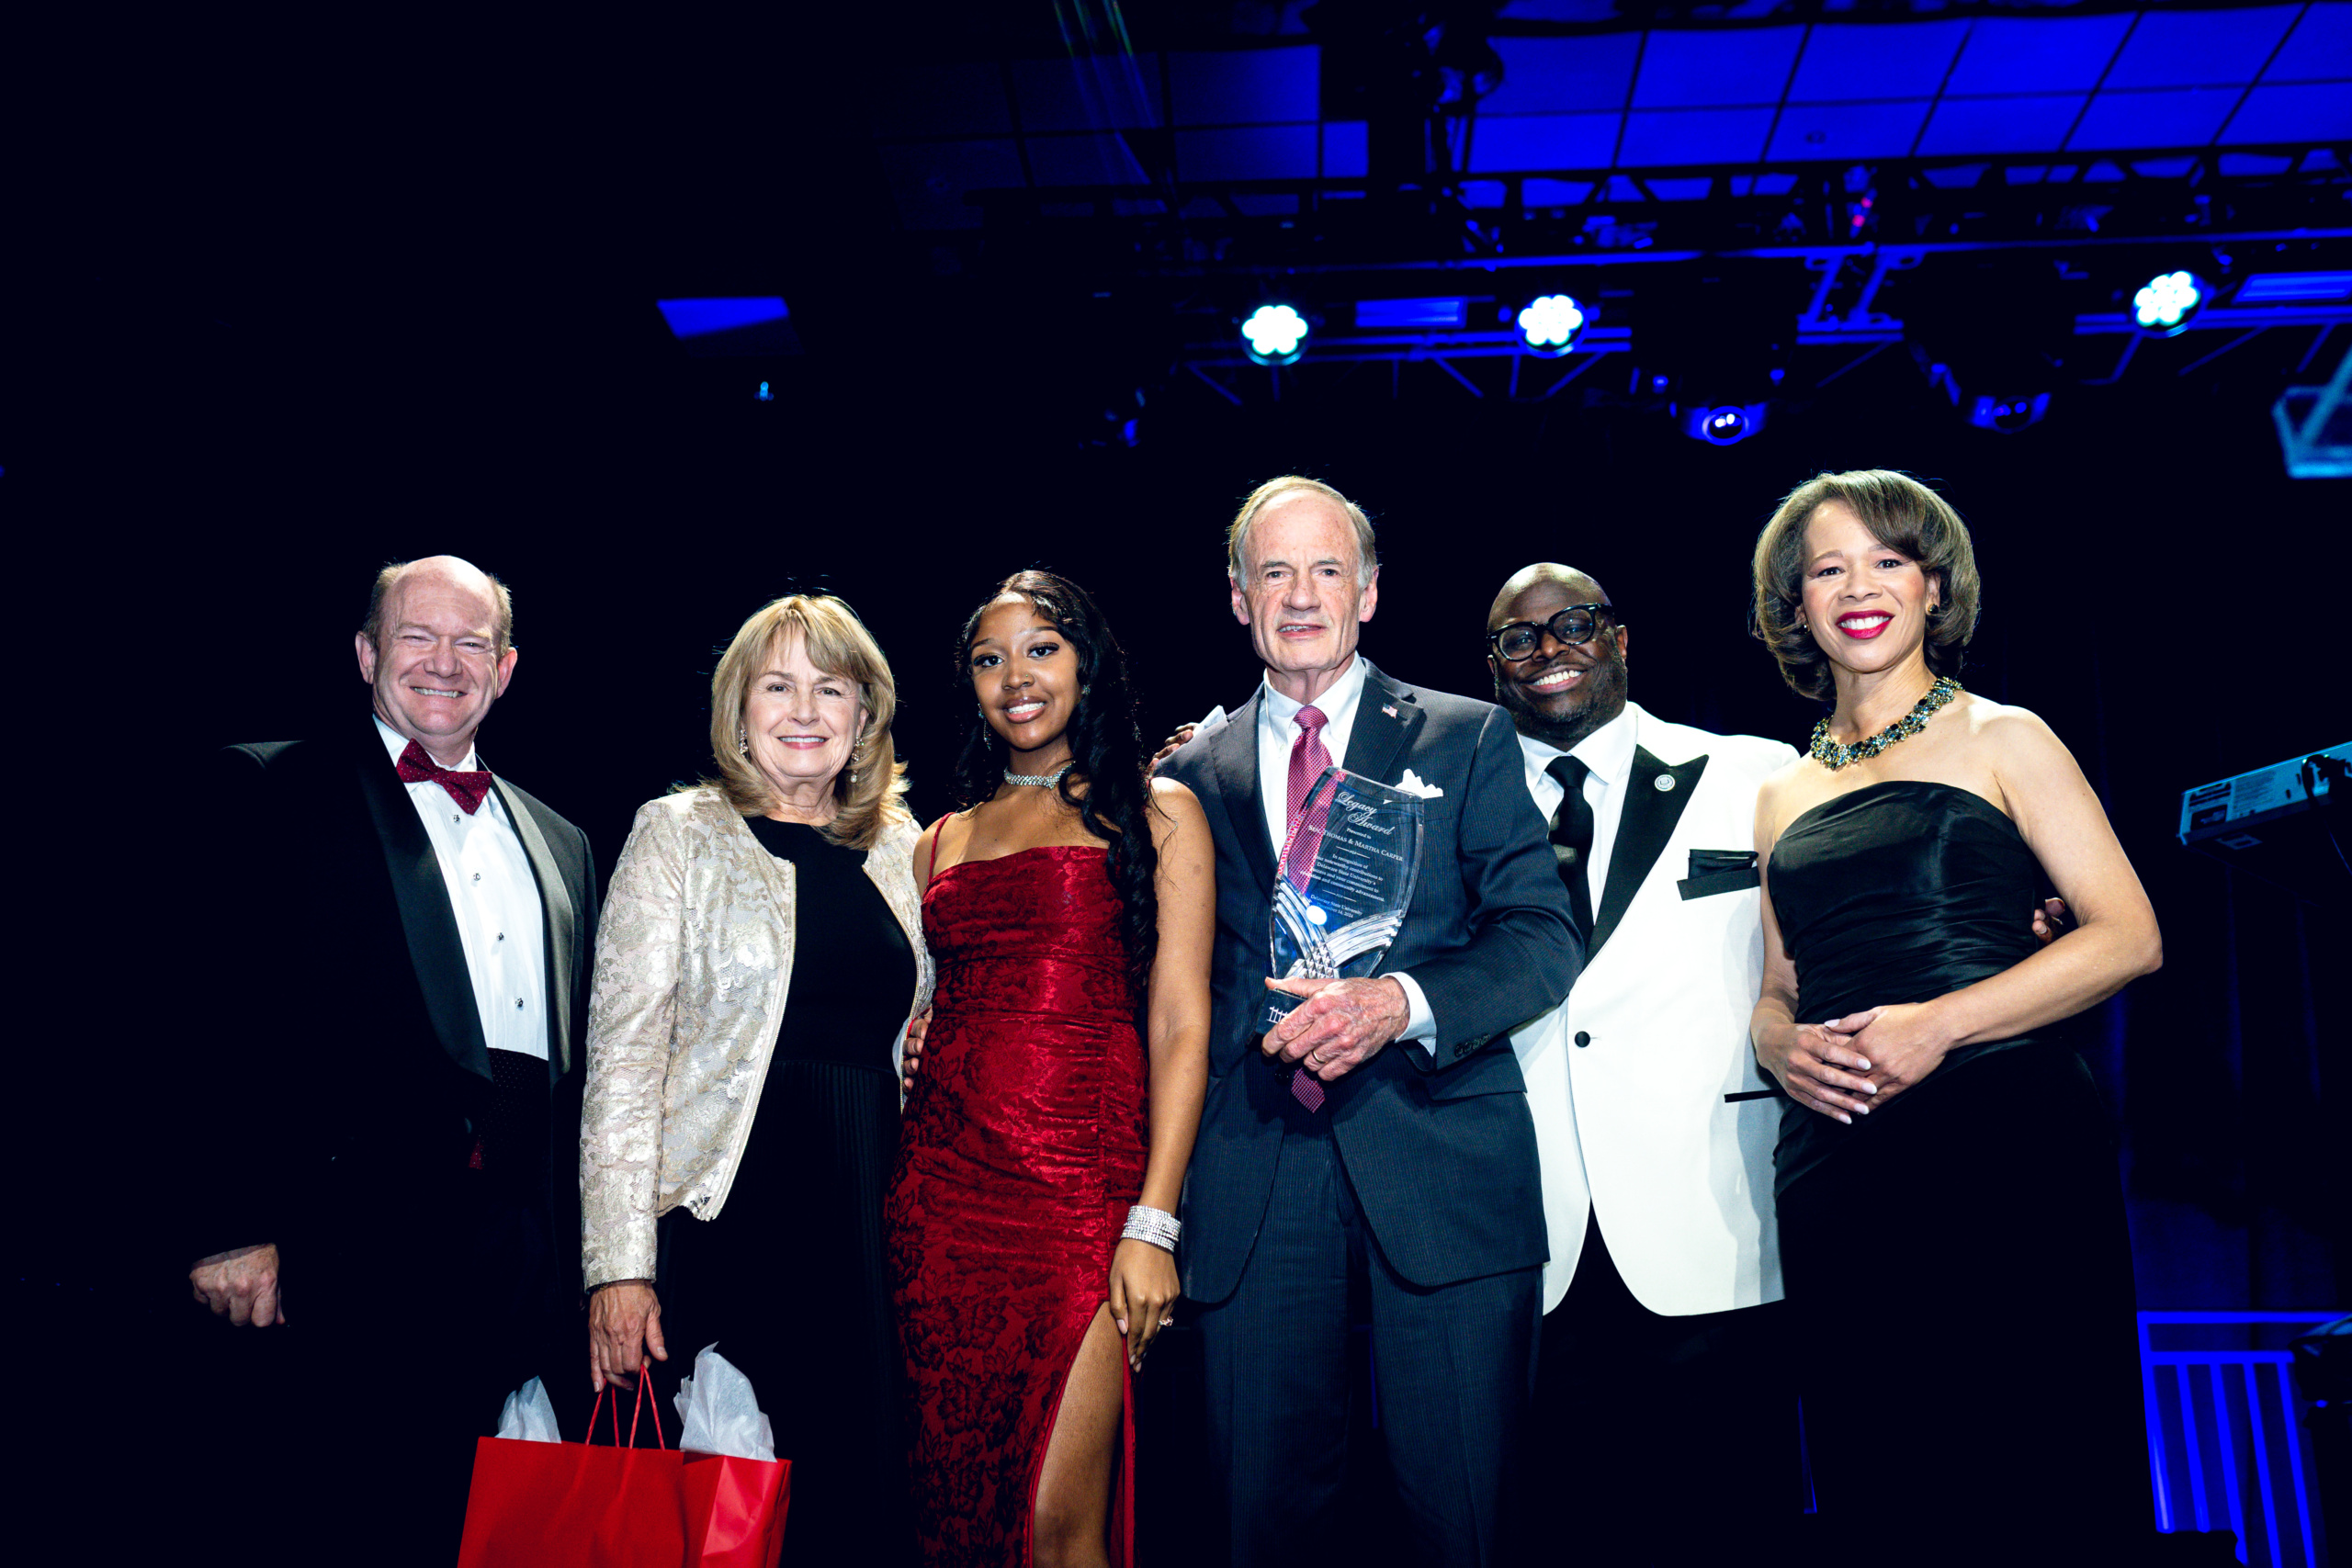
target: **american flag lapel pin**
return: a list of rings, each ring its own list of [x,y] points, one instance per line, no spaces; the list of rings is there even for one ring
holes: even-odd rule
[[[1394,718],[1398,717],[1398,710],[1396,705],[1389,704],[1383,704],[1382,712],[1387,716]]]

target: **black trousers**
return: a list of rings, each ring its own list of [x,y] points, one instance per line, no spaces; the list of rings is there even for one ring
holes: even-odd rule
[[[1521,1542],[1516,1562],[1589,1565],[1769,1563],[1791,1561],[1798,1547],[1804,1506],[1796,1392],[1781,1344],[1782,1303],[1688,1316],[1662,1316],[1640,1305],[1618,1271],[1594,1214],[1566,1296],[1543,1321],[1537,1390],[1529,1429],[1530,1472],[1515,1510]]]
[[[1238,1568],[1364,1561],[1352,1551],[1363,1522],[1344,1516],[1351,1421],[1348,1355],[1352,1302],[1369,1318],[1377,1426],[1401,1508],[1407,1559],[1466,1567],[1505,1562],[1502,1509],[1517,1469],[1516,1436],[1532,1387],[1541,1269],[1524,1269],[1435,1287],[1415,1286],[1390,1269],[1363,1216],[1327,1121],[1294,1126],[1285,1137],[1260,1238],[1234,1295],[1197,1314],[1205,1371],[1211,1469],[1228,1487],[1230,1561]]]

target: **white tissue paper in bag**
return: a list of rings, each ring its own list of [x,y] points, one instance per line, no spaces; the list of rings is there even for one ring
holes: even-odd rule
[[[678,1444],[682,1450],[767,1461],[775,1459],[770,1418],[759,1409],[750,1380],[717,1352],[715,1343],[698,1352],[693,1373],[682,1380],[674,1400],[683,1423]]]
[[[555,1415],[540,1378],[535,1377],[505,1399],[496,1434],[498,1438],[554,1443],[560,1440]]]

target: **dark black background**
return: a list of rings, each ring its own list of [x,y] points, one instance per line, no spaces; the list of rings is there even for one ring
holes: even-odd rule
[[[135,1348],[184,1304],[183,1268],[145,1230],[175,1108],[144,1093],[154,1060],[194,1038],[152,963],[201,911],[205,873],[176,784],[205,747],[312,733],[364,706],[350,643],[379,564],[440,550],[467,555],[514,587],[521,666],[483,734],[485,756],[585,828],[608,872],[636,804],[704,768],[708,670],[741,617],[781,591],[821,583],[854,604],[895,663],[917,812],[938,813],[963,700],[949,678],[953,632],[998,577],[1035,562],[1074,576],[1102,601],[1138,672],[1146,736],[1246,695],[1256,673],[1222,584],[1222,526],[1252,484],[1283,470],[1317,474],[1362,500],[1381,527],[1382,599],[1364,649],[1401,679],[1483,694],[1479,634],[1494,588],[1529,560],[1564,559],[1600,578],[1633,629],[1634,696],[1662,717],[1800,740],[1815,718],[1745,631],[1747,550],[1778,495],[1820,468],[1900,466],[1936,483],[1973,525],[1987,587],[1968,683],[2042,714],[2076,752],[2157,905],[2167,965],[2091,1021],[2085,1043],[2122,1125],[2144,1307],[2338,1305],[2351,1263],[2340,1204],[2345,923],[2183,851],[2172,836],[2183,788],[2346,739],[2340,610],[2352,561],[2345,484],[2286,479],[2267,412],[2311,334],[2275,333],[2188,376],[2181,354],[2109,389],[2064,389],[2044,424],[2015,436],[1968,430],[1892,349],[1732,449],[1708,449],[1634,410],[1472,400],[1430,368],[1297,375],[1241,410],[1182,380],[1152,401],[1136,450],[1079,445],[1069,348],[982,272],[948,276],[894,236],[861,108],[888,56],[862,27],[815,18],[723,36],[582,31],[329,37],[206,31],[92,40],[40,139],[55,186],[29,236],[47,281],[12,299],[0,438],[0,507],[15,547],[14,843],[23,1031],[15,1051],[19,1304],[64,1301]],[[809,353],[775,362],[688,362],[659,323],[657,296],[781,291]]]

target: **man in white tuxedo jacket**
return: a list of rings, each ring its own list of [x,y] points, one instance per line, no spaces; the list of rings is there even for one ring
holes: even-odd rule
[[[1753,821],[1758,784],[1796,756],[1788,744],[1666,723],[1627,700],[1627,631],[1599,583],[1568,567],[1543,563],[1516,573],[1494,601],[1487,624],[1497,700],[1515,719],[1531,795],[1544,818],[1588,949],[1588,963],[1565,1002],[1513,1033],[1536,1129],[1549,1247],[1522,1561],[1627,1563],[1775,1560],[1803,1515],[1798,1417],[1785,1346],[1773,1343],[1782,1288],[1771,1201],[1780,1092],[1756,1065],[1747,1036],[1763,961]]]

